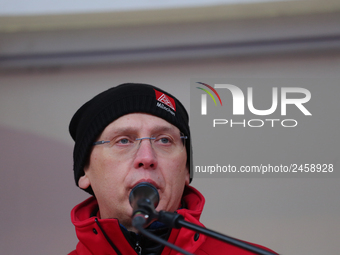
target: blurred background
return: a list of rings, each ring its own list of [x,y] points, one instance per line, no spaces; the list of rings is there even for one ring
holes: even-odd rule
[[[135,1],[66,1],[16,0],[8,1],[0,0],[0,169],[1,209],[0,254],[66,254],[75,248],[77,240],[73,226],[70,221],[70,212],[73,207],[89,196],[76,187],[73,179],[72,162],[73,141],[68,133],[68,124],[75,111],[85,102],[103,90],[127,82],[149,83],[164,89],[177,96],[190,112],[189,88],[190,78],[255,77],[340,77],[340,0],[309,1],[237,0]],[[193,179],[192,185],[199,189],[206,197],[206,205],[201,221],[208,227],[228,235],[267,246],[282,254],[340,254],[339,238],[340,234],[340,191],[338,179],[311,179],[307,178],[291,179]],[[340,106],[334,101],[334,107]]]

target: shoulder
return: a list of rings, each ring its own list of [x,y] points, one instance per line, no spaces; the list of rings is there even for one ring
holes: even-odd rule
[[[251,252],[235,246],[212,238],[208,237],[204,243],[199,247],[195,253],[197,255],[210,255],[214,254],[229,255],[253,255],[255,254]],[[255,244],[249,243],[260,248],[273,252],[269,249],[265,247]]]
[[[68,254],[69,255],[78,255],[78,254],[76,250],[73,251]]]

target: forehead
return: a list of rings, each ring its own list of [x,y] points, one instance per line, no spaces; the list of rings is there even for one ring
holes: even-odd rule
[[[123,132],[127,130],[137,133],[146,132],[154,132],[163,131],[176,132],[180,132],[178,128],[165,120],[156,116],[144,113],[132,113],[123,116],[114,121],[107,126],[102,133],[102,135],[110,134],[112,133]]]

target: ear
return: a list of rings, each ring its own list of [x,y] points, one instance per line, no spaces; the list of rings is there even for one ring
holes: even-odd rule
[[[185,185],[188,186],[190,181],[190,175],[188,167],[186,172],[185,179]]]
[[[87,175],[85,171],[85,175],[81,176],[78,181],[78,186],[83,189],[87,189],[90,185],[91,184],[90,181],[89,177]]]

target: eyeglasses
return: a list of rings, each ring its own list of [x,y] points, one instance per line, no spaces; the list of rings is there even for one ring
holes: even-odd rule
[[[140,146],[143,140],[149,140],[153,149],[157,154],[162,155],[169,155],[178,153],[182,152],[185,145],[185,141],[188,137],[181,133],[176,134],[161,134],[149,137],[145,137],[139,138],[133,135],[119,135],[115,137],[111,140],[103,140],[95,142],[93,145],[104,145],[112,151],[115,155],[122,156],[130,156],[135,154]]]

